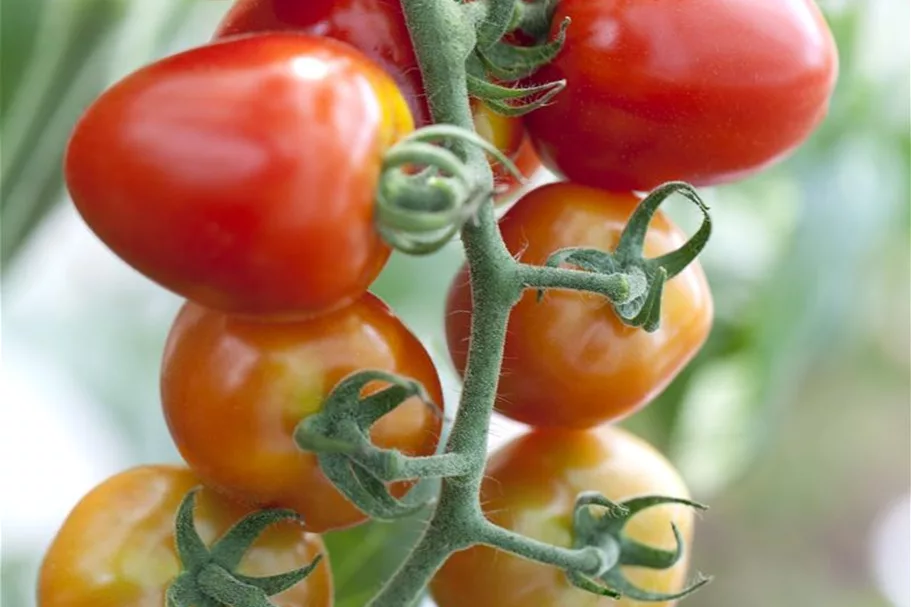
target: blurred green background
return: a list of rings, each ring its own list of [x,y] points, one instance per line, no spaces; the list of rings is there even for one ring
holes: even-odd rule
[[[713,506],[700,523],[694,563],[716,581],[686,604],[707,607],[909,607],[909,479],[911,475],[911,347],[909,263],[911,128],[909,121],[909,4],[907,0],[833,0],[822,4],[841,48],[841,77],[828,121],[797,155],[771,171],[740,184],[705,191],[717,228],[703,259],[715,294],[718,321],[705,351],[654,405],[624,422],[657,444],[678,464],[699,499]],[[157,374],[163,338],[180,301],[137,275],[106,251],[76,216],[63,193],[59,168],[65,139],[78,115],[103,87],[149,60],[205,41],[230,2],[205,0],[3,0],[0,16],[0,144],[0,200],[2,204],[2,365],[0,436],[0,512],[2,516],[2,603],[7,607],[34,606],[33,587],[40,554],[71,507],[92,486],[110,474],[139,462],[178,461],[158,409]],[[445,375],[450,405],[459,392],[442,344],[443,291],[462,259],[455,244],[429,259],[395,258],[375,286],[431,348]],[[406,549],[422,522],[417,518],[392,525],[370,525],[329,537],[341,607],[358,607]],[[491,432],[494,445],[521,429],[500,420]],[[671,209],[685,226],[693,220],[683,209]]]

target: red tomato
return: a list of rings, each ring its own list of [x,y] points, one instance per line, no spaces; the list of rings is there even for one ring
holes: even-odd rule
[[[396,81],[408,102],[417,125],[422,126],[432,123],[419,67],[399,0],[239,0],[230,10],[216,32],[216,38],[253,32],[294,30],[344,41],[360,50],[384,68]],[[520,119],[496,115],[481,103],[475,103],[475,121],[480,133],[516,162],[525,174],[529,175],[541,165],[526,139],[525,130]],[[496,164],[494,168],[499,193],[504,196],[516,188],[516,180]]]
[[[215,38],[266,31],[296,31],[346,42],[364,53],[378,64],[395,80],[408,103],[417,125],[422,126],[432,122],[423,90],[422,78],[400,3],[395,0],[240,0],[234,4],[217,29]]]
[[[162,607],[165,603],[165,592],[180,569],[175,547],[174,526],[178,508],[185,495],[200,483],[190,471],[182,467],[157,465],[134,468],[110,478],[87,494],[69,515],[46,554],[39,574],[38,607]],[[281,522],[268,528],[257,540],[240,565],[239,573],[259,577],[279,574],[307,565],[319,554],[327,555],[319,536],[304,532],[297,523]],[[208,546],[252,510],[227,500],[205,488],[198,496],[195,515],[198,533]],[[304,581],[271,599],[277,607],[331,607],[333,600],[331,574],[328,561],[324,559]]]
[[[515,420],[537,426],[589,427],[624,416],[644,405],[660,393],[702,346],[709,332],[713,315],[712,296],[698,260],[666,284],[662,300],[661,327],[653,333],[623,325],[602,296],[551,289],[539,303],[535,291],[527,291],[511,312],[505,346],[505,356],[498,389],[497,410]],[[524,263],[540,265],[556,250],[573,246],[612,250],[638,201],[635,196],[613,194],[568,183],[558,183],[541,187],[524,196],[501,220],[500,229],[508,249]],[[449,350],[459,373],[465,370],[471,317],[471,293],[466,267],[455,277],[447,302],[446,330]],[[646,256],[653,257],[669,252],[683,244],[687,237],[660,212],[653,218],[645,243]]]
[[[648,190],[673,179],[700,185],[728,182],[749,175],[783,158],[804,141],[825,116],[839,69],[834,40],[814,0],[560,0],[554,19],[555,29],[566,16],[572,19],[564,49],[554,62],[534,75],[534,81],[567,80],[568,86],[551,104],[528,115],[525,122],[546,165],[574,182],[615,191]]]
[[[487,517],[495,523],[536,539],[560,546],[572,546],[572,517],[576,498],[582,491],[596,491],[617,502],[652,494],[688,499],[689,493],[681,478],[668,461],[649,444],[621,429],[606,426],[590,431],[540,430],[518,438],[492,455],[486,470],[480,498]],[[644,607],[648,605],[671,607],[674,602],[642,603],[628,599],[615,600],[596,596],[572,587],[561,570],[501,552],[489,547],[476,547],[453,554],[431,583],[431,592],[439,607]],[[692,538],[694,515],[689,507],[678,505],[662,505],[645,510],[633,517],[624,530],[634,540],[670,551],[676,546],[670,523],[676,523],[687,546]],[[651,592],[672,593],[681,591],[685,582],[689,549],[684,549],[684,555],[673,568],[665,570],[626,568],[623,573],[635,584]]]
[[[66,179],[75,204],[87,223],[108,246],[142,273],[179,294],[210,307],[243,314],[287,316],[333,309],[361,295],[383,267],[390,251],[373,226],[374,196],[384,151],[413,128],[408,109],[393,81],[359,52],[331,40],[282,34],[237,38],[184,52],[143,68],[104,93],[79,121],[67,150]]]
[[[442,404],[441,386],[431,359],[420,343],[380,300],[367,293],[361,300],[333,313],[297,322],[261,323],[231,316],[190,303],[181,310],[170,333],[164,355],[161,385],[164,412],[173,438],[184,459],[206,483],[238,499],[261,506],[293,508],[303,516],[307,529],[319,532],[357,524],[366,519],[322,474],[315,454],[299,451],[292,436],[298,422],[321,409],[323,400],[341,378],[361,369],[386,370],[421,381],[436,403]],[[439,437],[440,419],[420,400],[413,397],[382,418],[372,429],[374,444],[412,455],[432,455]],[[395,484],[396,493],[403,494],[409,485]]]

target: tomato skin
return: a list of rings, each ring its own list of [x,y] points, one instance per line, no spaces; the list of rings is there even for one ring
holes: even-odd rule
[[[217,29],[215,38],[265,31],[300,31],[311,35],[328,37],[348,43],[372,59],[394,78],[406,98],[417,126],[425,126],[433,123],[420,70],[399,0],[239,0],[231,8]],[[529,175],[540,166],[520,119],[497,115],[482,103],[473,100],[475,122],[480,133],[520,166],[524,174]],[[505,196],[514,191],[519,183],[499,165],[493,165],[498,194]]]
[[[433,123],[424,93],[421,74],[399,0],[251,0],[240,0],[233,5],[216,30],[215,39],[255,32],[278,31],[295,31],[342,41],[355,47],[382,67],[396,82],[408,103],[417,126]]]
[[[307,530],[320,532],[361,523],[366,519],[321,473],[315,454],[300,452],[292,438],[296,423],[321,408],[323,399],[341,378],[361,369],[380,369],[420,380],[437,404],[442,404],[441,386],[434,366],[421,344],[380,300],[367,293],[361,300],[331,314],[297,322],[261,323],[230,316],[188,302],[179,313],[168,339],[162,369],[161,388],[164,413],[174,441],[187,463],[207,484],[233,497],[256,505],[291,508],[302,514]],[[371,430],[375,444],[411,455],[431,455],[436,447],[441,421],[428,406],[413,397],[382,418]],[[402,494],[408,485],[395,484],[395,492]]]
[[[596,491],[615,501],[655,494],[684,498],[690,497],[685,484],[669,462],[649,444],[619,428],[606,426],[586,431],[541,429],[517,438],[492,455],[488,463],[480,498],[487,517],[496,524],[542,541],[563,546],[572,546],[572,516],[575,499],[582,491]],[[431,592],[439,607],[518,607],[528,605],[539,607],[644,607],[645,603],[624,599],[618,601],[589,594],[570,586],[561,570],[533,562],[486,547],[474,547],[452,555],[431,583]],[[693,510],[681,505],[663,505],[642,512],[631,519],[625,530],[629,537],[652,546],[673,550],[675,543],[670,523],[677,525],[686,544],[682,558],[673,568],[664,571],[628,568],[623,572],[633,583],[653,592],[677,592],[685,583],[694,519]],[[671,607],[675,602],[647,603],[661,607]]]
[[[814,0],[652,0],[560,0],[554,20],[555,29],[566,16],[572,19],[564,49],[554,62],[534,75],[534,81],[567,80],[567,88],[549,105],[528,115],[525,122],[545,165],[571,181],[615,191],[649,190],[666,181],[683,180],[698,185],[718,184],[742,178],[782,159],[802,143],[825,116],[838,73],[837,50],[831,33]]]
[[[484,138],[506,153],[524,177],[530,178],[541,168],[541,162],[527,133],[519,119],[504,116],[497,113],[482,103],[472,99],[472,106],[475,130]],[[502,202],[518,192],[521,184],[501,163],[492,162],[497,202]]]
[[[68,187],[79,212],[98,236],[130,265],[174,292],[213,308],[244,314],[292,317],[339,307],[363,293],[385,264],[390,251],[373,226],[374,197],[384,150],[414,128],[406,105],[392,80],[360,53],[331,40],[282,33],[238,38],[194,49],[159,61],[137,71],[104,93],[81,118],[68,145],[65,170]]]
[[[87,494],[69,515],[46,554],[39,574],[38,607],[162,607],[167,587],[180,570],[174,543],[174,523],[179,504],[189,491],[201,483],[185,467],[157,465],[137,467],[111,477]],[[327,555],[322,540],[316,535],[304,532],[297,523],[281,522],[267,529],[243,560],[238,572],[255,576],[275,575],[307,565],[319,554]],[[196,517],[197,529],[207,546],[252,510],[228,500],[204,488],[197,497]],[[271,599],[278,607],[329,607],[333,604],[331,575],[328,560],[324,560],[304,581]]]
[[[648,403],[663,390],[699,349],[709,334],[714,308],[706,279],[698,260],[664,286],[660,327],[654,334],[623,325],[602,296],[550,289],[539,303],[535,291],[527,291],[510,314],[505,345],[504,362],[498,388],[497,410],[515,420],[536,426],[589,427],[625,416]],[[555,183],[533,190],[518,201],[500,221],[500,229],[508,249],[523,262],[540,266],[557,249],[574,246],[613,250],[628,218],[639,200],[631,194],[620,195],[568,183]],[[471,293],[467,270],[464,266],[453,282],[447,301],[446,330],[449,350],[458,372],[465,372],[471,317]],[[651,223],[645,242],[646,256],[653,257],[680,247],[687,237],[659,212]]]

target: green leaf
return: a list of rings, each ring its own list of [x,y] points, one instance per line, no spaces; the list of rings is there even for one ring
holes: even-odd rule
[[[388,577],[392,575],[410,551],[426,525],[430,509],[425,509],[415,515],[389,523],[372,522],[349,530],[329,533],[324,536],[332,566],[336,592],[336,607],[362,607]],[[429,489],[414,489],[426,491],[432,490],[437,483],[427,483]]]

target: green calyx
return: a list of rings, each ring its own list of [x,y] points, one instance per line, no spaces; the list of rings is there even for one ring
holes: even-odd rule
[[[574,516],[574,548],[595,547],[604,553],[604,562],[609,565],[594,575],[568,570],[567,577],[573,585],[588,592],[616,599],[625,597],[644,602],[660,602],[674,600],[687,596],[709,582],[709,578],[699,576],[688,586],[678,593],[654,593],[637,587],[624,576],[622,566],[629,566],[663,570],[671,568],[679,562],[683,555],[683,540],[677,527],[672,524],[672,529],[676,542],[675,550],[665,550],[646,545],[631,539],[624,532],[624,528],[634,516],[646,509],[665,504],[679,504],[702,510],[707,509],[704,505],[685,499],[660,496],[650,496],[634,498],[618,504],[597,493],[584,493],[577,498]]]
[[[559,55],[565,43],[567,31],[571,23],[571,19],[567,18],[562,21],[556,36],[552,40],[531,46],[521,46],[501,41],[483,50],[479,48],[475,50],[475,55],[489,75],[502,82],[514,82],[527,78],[542,67],[550,63]]]
[[[479,63],[469,61],[469,72],[467,78],[468,92],[474,97],[482,101],[495,112],[501,115],[512,117],[525,115],[547,104],[566,87],[566,80],[553,81],[544,84],[525,87],[519,86],[504,86],[487,80]]]
[[[587,248],[568,248],[557,251],[548,260],[546,265],[553,268],[568,264],[589,272],[605,275],[623,274],[628,277],[634,296],[626,301],[611,300],[615,310],[621,320],[629,326],[640,327],[649,332],[656,331],[660,325],[661,300],[665,283],[693,263],[706,244],[711,234],[712,224],[707,207],[693,187],[683,182],[669,182],[658,187],[642,200],[631,216],[614,251],[610,252]],[[703,221],[698,231],[678,249],[656,258],[648,259],[644,257],[644,245],[649,223],[662,203],[674,194],[679,194],[695,204],[703,214]]]
[[[467,467],[462,456],[439,453],[423,457],[409,457],[396,450],[378,448],[370,441],[369,430],[373,424],[409,398],[418,397],[436,414],[442,414],[419,383],[387,372],[367,370],[352,374],[341,381],[325,400],[321,411],[304,419],[295,430],[294,437],[299,449],[316,453],[321,469],[328,479],[358,508],[373,519],[392,520],[410,515],[426,506],[426,500],[410,500],[411,492],[402,500],[391,495],[385,484],[396,481],[455,476],[465,473]],[[362,396],[364,389],[373,382],[384,382],[390,386],[367,396]]]
[[[261,577],[246,576],[235,571],[247,551],[266,528],[281,521],[291,520],[300,522],[300,517],[292,511],[273,509],[258,511],[241,520],[210,547],[206,546],[197,532],[193,518],[198,489],[190,492],[184,499],[178,511],[175,534],[177,550],[182,564],[182,570],[166,592],[166,607],[275,607],[268,598],[289,589],[306,578],[318,565],[322,557],[318,556],[308,565],[302,568],[273,576]]]
[[[459,152],[467,146],[479,148],[494,158],[519,180],[524,181],[524,177],[512,161],[497,148],[473,131],[449,125],[433,125],[418,130],[401,140],[388,151],[384,159],[376,200],[376,223],[379,232],[390,245],[408,254],[421,255],[432,253],[448,243],[475,214],[480,206],[493,196],[492,188],[485,186],[482,180]]]
[[[516,13],[513,27],[539,43],[546,40],[551,30],[554,16],[559,0],[534,0],[530,1],[518,0]]]
[[[514,43],[507,38],[507,34],[522,28],[546,29],[549,33],[553,4],[550,0],[528,3],[523,0],[487,0],[485,18],[477,22],[477,44],[466,64],[468,93],[473,97],[482,101],[496,113],[511,117],[524,115],[547,104],[566,87],[566,82],[562,80],[527,86],[503,86],[528,78],[540,68],[554,60],[565,44],[566,32],[570,23],[569,19],[564,20],[554,39],[547,41],[547,34],[537,37],[540,43],[529,46]],[[474,2],[462,5],[468,10],[482,4]]]

